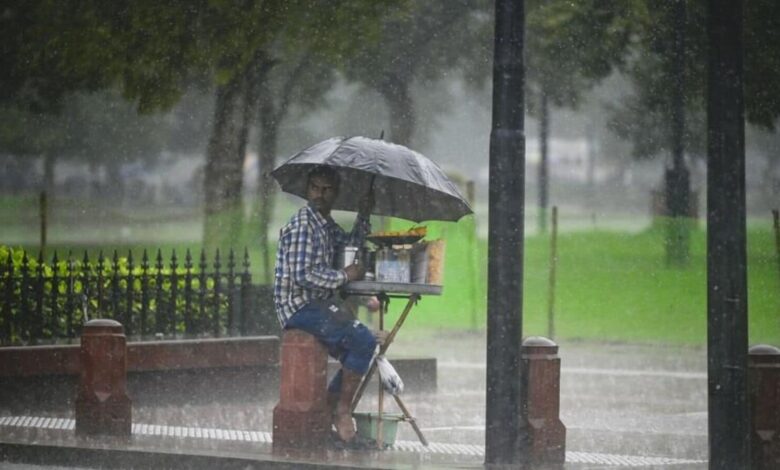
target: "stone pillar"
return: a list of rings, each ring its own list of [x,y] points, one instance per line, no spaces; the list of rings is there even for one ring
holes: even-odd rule
[[[543,465],[547,468],[562,467],[565,460],[565,449],[566,429],[559,417],[560,403],[560,359],[557,353],[559,348],[552,340],[542,337],[529,337],[523,341],[522,347],[523,373],[527,396],[528,418],[530,442],[530,460],[535,465]]]
[[[273,450],[304,448],[309,449],[321,447],[326,444],[330,430],[331,419],[327,404],[327,350],[314,336],[299,330],[286,330],[283,335],[281,347],[281,360],[280,399],[273,412]]]
[[[114,320],[102,319],[88,321],[84,326],[81,338],[80,357],[80,378],[75,403],[76,435],[102,435],[131,436],[131,401],[127,394],[126,367],[126,340],[122,325]]]
[[[780,469],[780,348],[768,345],[757,345],[749,349],[748,363],[749,399],[751,410],[751,467],[755,470]]]

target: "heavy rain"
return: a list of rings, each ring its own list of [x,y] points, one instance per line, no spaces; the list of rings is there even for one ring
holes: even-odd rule
[[[593,468],[780,469],[780,4],[772,0],[580,0],[191,1],[123,2],[29,0],[0,3],[0,467],[14,469],[73,468]]]

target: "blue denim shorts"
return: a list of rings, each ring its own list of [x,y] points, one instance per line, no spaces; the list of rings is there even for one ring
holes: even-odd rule
[[[340,303],[332,300],[310,302],[292,315],[285,325],[285,329],[299,329],[313,335],[326,346],[330,355],[340,361],[343,367],[362,375],[367,372],[376,347],[376,341],[371,331],[353,316],[351,312]]]

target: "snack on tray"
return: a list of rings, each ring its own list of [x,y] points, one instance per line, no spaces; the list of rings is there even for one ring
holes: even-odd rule
[[[427,243],[427,284],[439,285],[443,285],[445,253],[445,240],[438,239]]]
[[[415,236],[419,236],[424,237],[427,233],[427,227],[423,226],[424,227],[416,227],[411,229],[407,231],[383,231],[375,232],[368,235],[371,237],[398,237]]]

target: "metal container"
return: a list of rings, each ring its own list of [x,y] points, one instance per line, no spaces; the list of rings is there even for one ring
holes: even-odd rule
[[[342,269],[350,265],[357,263],[357,255],[359,250],[358,247],[352,246],[343,246],[338,249],[336,253],[336,259],[334,265],[334,269]]]
[[[394,249],[386,247],[378,251],[376,257],[376,280],[380,282],[387,282],[410,283],[410,250],[406,249]]]

